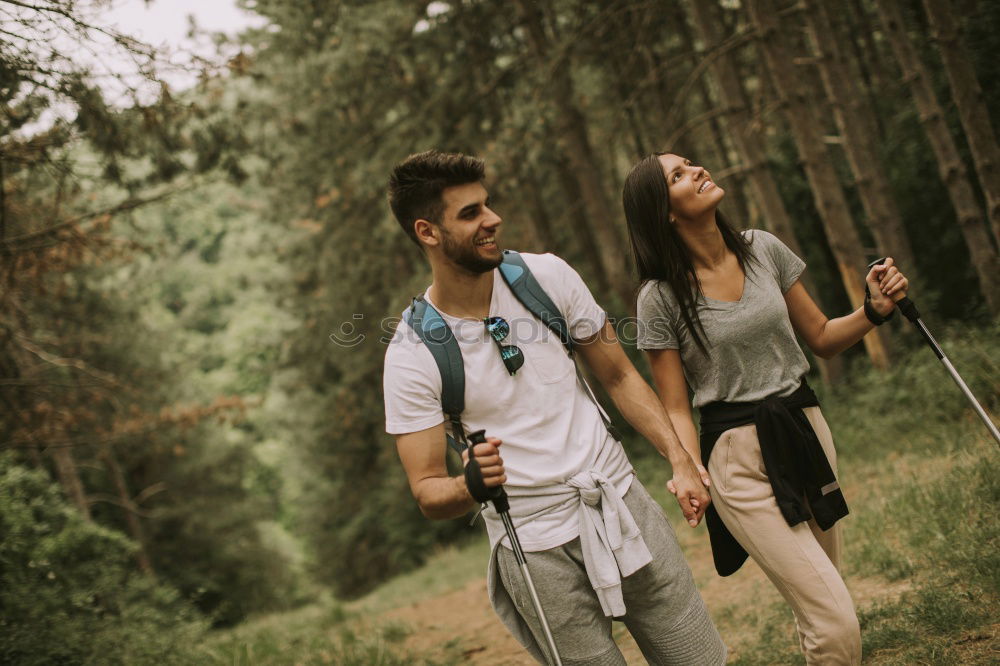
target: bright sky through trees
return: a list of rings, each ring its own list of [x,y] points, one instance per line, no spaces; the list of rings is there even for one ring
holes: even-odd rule
[[[109,102],[125,108],[136,103],[147,104],[160,95],[159,85],[152,79],[165,82],[174,93],[194,85],[202,72],[220,67],[240,50],[235,40],[215,39],[220,33],[232,38],[249,27],[264,25],[264,18],[238,8],[236,0],[151,0],[117,0],[110,2],[92,2],[79,7],[77,18],[90,27],[83,38],[79,28],[57,11],[33,14],[33,10],[17,5],[5,5],[0,16],[0,26],[19,38],[13,46],[33,53],[55,72],[82,65],[91,71],[91,80],[101,88]],[[50,127],[54,119],[71,111],[56,100],[37,120],[22,127],[19,133],[29,136]],[[136,39],[155,50],[155,59],[136,57],[136,53],[117,44],[106,33],[115,33]]]
[[[261,24],[262,18],[238,8],[235,0],[154,0],[148,3],[143,0],[118,0],[105,15],[109,24],[154,46],[167,46],[173,49],[187,48],[191,41],[187,37],[192,18],[199,28],[213,32],[224,32],[231,35],[247,27]]]
[[[247,28],[264,24],[262,17],[240,9],[235,0],[153,0],[117,0],[101,16],[101,22],[170,54],[169,60],[177,69],[163,74],[172,87],[183,89],[195,81],[196,73],[184,69],[191,66],[193,58],[204,58],[219,62],[219,50],[206,33],[224,33],[230,37]],[[192,37],[193,26],[200,33]]]

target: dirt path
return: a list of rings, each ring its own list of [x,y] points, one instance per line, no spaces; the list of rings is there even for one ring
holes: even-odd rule
[[[462,588],[446,594],[422,600],[409,606],[391,611],[385,616],[389,619],[402,621],[413,630],[406,640],[406,648],[430,658],[443,659],[446,654],[455,655],[454,645],[470,664],[527,665],[535,663],[507,631],[493,612],[487,596],[486,582],[485,578],[471,582]]]

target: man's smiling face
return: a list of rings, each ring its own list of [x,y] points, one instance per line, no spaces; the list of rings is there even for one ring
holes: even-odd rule
[[[495,269],[502,261],[502,254],[497,238],[502,219],[489,208],[489,196],[482,184],[478,182],[446,188],[441,195],[445,207],[439,227],[441,234],[441,250],[445,257],[455,264],[473,273],[483,273]]]

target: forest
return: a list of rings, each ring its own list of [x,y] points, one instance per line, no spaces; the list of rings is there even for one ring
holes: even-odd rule
[[[723,210],[736,227],[768,229],[806,261],[805,286],[831,318],[861,306],[867,263],[890,255],[911,279],[911,297],[988,413],[1000,414],[1000,3],[984,0],[238,0],[260,23],[235,35],[212,35],[219,56],[195,61],[191,87],[170,86],[163,52],[102,22],[106,0],[0,0],[0,662],[13,664],[504,663],[455,645],[431,654],[406,642],[414,627],[378,625],[371,609],[423,566],[462,552],[484,576],[481,524],[425,520],[412,497],[385,421],[381,388],[385,343],[405,306],[431,281],[427,262],[394,221],[385,196],[390,169],[409,154],[433,148],[483,157],[494,209],[505,219],[504,247],[560,255],[581,274],[601,305],[620,322],[634,316],[636,287],[621,204],[623,177],[643,155],[668,150],[703,164],[727,190]],[[860,497],[873,502],[856,517],[849,573],[892,589],[861,608],[866,657],[874,663],[993,663],[1000,653],[1000,473],[996,448],[945,371],[902,316],[835,360],[810,357],[811,379],[822,398],[839,395],[841,407],[828,415]],[[764,620],[733,654],[741,664],[798,663],[789,615]],[[667,467],[637,432],[625,431],[625,445],[636,466],[662,487]],[[623,334],[626,351],[648,379],[646,360]],[[717,619],[721,631],[745,621],[736,611]],[[100,71],[83,51],[119,64]]]

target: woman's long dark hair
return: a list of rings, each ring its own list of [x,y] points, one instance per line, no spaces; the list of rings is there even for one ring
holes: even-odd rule
[[[680,305],[682,319],[699,348],[706,354],[705,333],[696,309],[697,298],[702,295],[700,282],[697,278],[689,250],[669,220],[670,216],[669,190],[659,156],[666,153],[648,155],[633,167],[626,178],[623,190],[623,203],[632,252],[639,278],[639,289],[652,281],[662,281],[669,287]],[[716,213],[716,222],[726,245],[736,256],[741,268],[746,273],[747,263],[752,257],[747,239],[731,227],[720,212]]]

